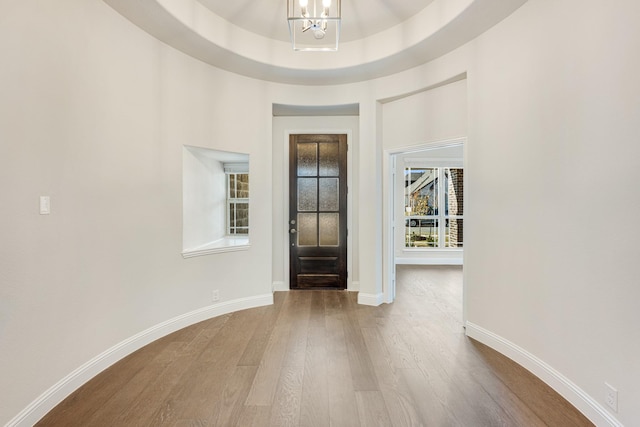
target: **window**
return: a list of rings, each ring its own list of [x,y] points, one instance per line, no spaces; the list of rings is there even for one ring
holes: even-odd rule
[[[463,248],[463,204],[464,200],[463,183],[464,174],[462,168],[433,167],[429,168],[406,167],[404,171],[405,189],[405,248]]]
[[[191,146],[183,146],[183,249],[182,254],[184,258],[207,255],[216,253],[246,250],[250,248],[249,237],[249,155],[244,153],[236,153]]]
[[[249,231],[249,173],[227,173],[227,234],[231,236],[240,235],[247,235]]]

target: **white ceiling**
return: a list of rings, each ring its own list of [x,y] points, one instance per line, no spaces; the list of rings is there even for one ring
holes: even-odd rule
[[[522,6],[528,0],[342,0],[342,19],[340,45],[337,52],[294,52],[289,39],[285,0],[102,0],[130,21],[165,43],[189,55],[222,69],[254,78],[289,84],[322,85],[350,83],[390,75],[418,66],[445,54],[472,40]]]
[[[342,17],[341,42],[347,42],[364,38],[388,29],[405,21],[424,9],[435,0],[344,0],[341,7]],[[217,15],[239,27],[267,38],[288,42],[289,38],[288,27],[286,23],[286,0],[266,0],[262,1],[248,0],[199,0],[201,4]]]

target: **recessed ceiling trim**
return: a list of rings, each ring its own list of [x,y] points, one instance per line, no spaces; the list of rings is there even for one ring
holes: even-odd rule
[[[456,48],[469,41],[507,16],[523,4],[527,0],[435,0],[417,15],[401,24],[367,38],[342,44],[339,52],[292,52],[290,43],[269,39],[240,28],[214,14],[197,0],[103,0],[140,28],[176,49],[219,68],[250,77],[282,83],[314,85],[344,84],[386,76],[423,64]]]
[[[403,0],[399,1],[379,0],[344,0],[340,6],[343,16],[347,18],[351,24],[340,29],[340,42],[344,43],[364,38],[399,24],[417,14],[435,0]],[[291,40],[287,26],[277,25],[287,15],[286,0],[260,1],[240,0],[236,1],[220,0],[197,0],[203,5],[222,18],[244,29],[268,38],[287,42]],[[332,9],[335,5],[336,0],[332,0]],[[297,4],[301,0],[293,0]]]
[[[359,116],[359,104],[330,105],[324,106],[308,106],[298,105],[276,104],[274,103],[272,107],[273,116],[279,117],[280,116],[351,116]]]

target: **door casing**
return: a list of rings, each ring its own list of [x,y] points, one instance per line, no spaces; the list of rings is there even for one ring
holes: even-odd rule
[[[383,236],[383,298],[386,303],[394,302],[396,292],[395,285],[395,279],[396,275],[394,230],[395,218],[395,189],[394,173],[399,173],[395,169],[397,156],[403,154],[423,152],[427,153],[432,150],[463,145],[463,167],[467,169],[467,138],[456,138],[454,139],[431,142],[402,147],[396,147],[384,150],[383,163],[383,192],[384,196],[383,215],[384,232]],[[463,309],[463,325],[467,318],[466,285],[466,278],[463,272],[463,293],[462,297]],[[468,196],[468,174],[464,175],[464,187]]]

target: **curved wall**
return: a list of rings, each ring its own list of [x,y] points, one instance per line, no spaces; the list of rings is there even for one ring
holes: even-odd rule
[[[465,266],[467,318],[479,337],[508,354],[543,377],[599,425],[638,425],[640,419],[640,343],[640,310],[636,309],[640,294],[635,266],[638,251],[640,200],[637,196],[640,122],[640,83],[636,71],[640,65],[640,29],[633,20],[640,12],[640,3],[624,0],[612,6],[597,2],[529,0],[518,12],[476,40],[468,66],[469,108],[468,179]],[[618,413],[605,406],[605,381],[619,390]],[[601,207],[606,214],[601,223],[597,218]]]
[[[468,330],[526,365],[540,375],[558,374],[547,380],[598,424],[639,423],[640,380],[639,313],[634,304],[640,297],[633,268],[640,230],[635,220],[640,214],[635,185],[640,177],[637,166],[640,83],[634,74],[640,63],[640,29],[631,18],[640,14],[640,5],[632,0],[619,1],[615,8],[597,2],[532,0],[503,22],[464,47],[427,64],[386,78],[339,86],[313,87],[270,83],[230,74],[183,55],[139,30],[99,0],[68,0],[54,4],[26,0],[6,2],[0,8],[0,51],[4,54],[0,75],[0,183],[1,193],[0,254],[0,374],[3,399],[0,422],[29,422],[19,412],[46,395],[51,398],[31,408],[34,417],[64,395],[55,385],[87,362],[139,334],[191,313],[214,315],[210,290],[219,288],[223,303],[250,300],[261,304],[272,289],[272,222],[280,215],[272,197],[272,104],[301,105],[360,104],[357,171],[359,190],[354,201],[359,207],[358,229],[381,231],[359,233],[357,256],[362,267],[382,258],[382,112],[379,101],[420,91],[467,73],[468,118],[465,277]],[[181,152],[183,144],[250,153],[252,162],[251,250],[182,260]],[[357,271],[361,292],[374,298],[383,292],[382,269],[378,266]],[[604,410],[603,384],[605,380],[619,390],[619,413]],[[617,208],[601,233],[594,218],[601,205]],[[38,196],[50,195],[52,215],[38,215]]]
[[[69,0],[55,3],[30,1],[4,2],[0,9],[0,51],[3,57],[0,72],[0,325],[0,426],[20,413],[23,426],[93,372],[161,334],[228,309],[267,303],[271,300],[271,209],[271,194],[270,103],[265,83],[222,72],[163,45],[121,17],[102,1]],[[250,250],[183,259],[182,253],[182,145],[250,153],[252,178],[251,245]],[[51,215],[38,214],[38,198],[50,195]],[[220,304],[213,305],[212,290],[220,292]]]

